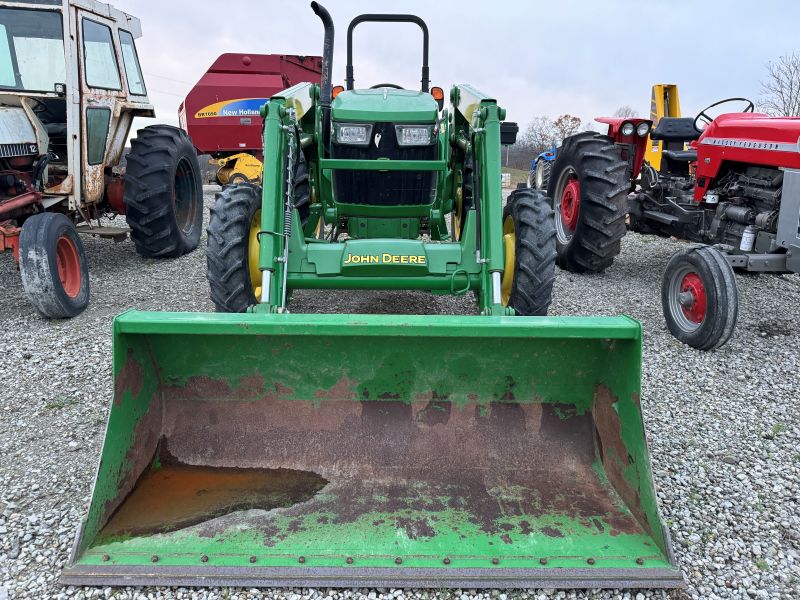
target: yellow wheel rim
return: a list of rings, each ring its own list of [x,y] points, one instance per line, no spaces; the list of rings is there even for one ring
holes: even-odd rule
[[[501,298],[503,306],[508,306],[510,298],[514,278],[515,262],[515,229],[514,222],[511,216],[507,216],[503,223],[503,240],[505,251],[505,257],[504,270],[501,285]]]
[[[252,288],[256,298],[259,298],[261,293],[261,275],[259,269],[259,255],[260,245],[258,237],[261,224],[261,211],[259,208],[254,215],[250,225],[248,244],[248,259],[250,280]]]

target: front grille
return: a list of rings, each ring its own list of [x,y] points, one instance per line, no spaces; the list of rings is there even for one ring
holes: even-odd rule
[[[431,204],[434,198],[436,178],[436,171],[373,171],[335,170],[333,176],[335,200],[340,203],[384,206],[407,205],[424,205]],[[371,140],[367,147],[361,147],[333,144],[332,157],[339,159],[364,159],[373,160],[381,158],[396,160],[436,160],[438,145],[434,144],[430,146],[401,148],[397,143],[394,123],[374,123]],[[374,144],[376,139],[380,140],[379,145]]]
[[[24,156],[29,156],[38,154],[38,149],[36,144],[28,143],[19,143],[15,144],[0,144],[0,158],[8,158]]]

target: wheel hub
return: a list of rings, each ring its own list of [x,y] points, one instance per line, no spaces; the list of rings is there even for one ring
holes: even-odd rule
[[[516,242],[515,227],[512,217],[508,216],[504,221],[503,226],[503,240],[505,253],[504,270],[501,282],[501,301],[504,306],[508,306],[510,299],[514,279]]]
[[[686,318],[693,323],[698,324],[702,323],[705,319],[707,307],[707,298],[705,288],[701,279],[697,273],[692,272],[685,274],[681,282],[678,299],[683,313]]]
[[[81,272],[80,261],[77,249],[71,239],[66,236],[61,236],[56,243],[56,256],[57,268],[61,284],[64,291],[67,296],[73,299],[77,297],[80,292],[81,286]]]
[[[195,212],[195,207],[198,200],[195,195],[193,171],[191,165],[188,160],[182,159],[177,166],[173,187],[173,202],[176,220],[179,227],[184,234],[188,235],[192,230],[194,226],[193,216]]]
[[[259,260],[260,246],[259,233],[261,229],[261,211],[259,208],[255,213],[251,221],[248,239],[248,261],[250,281],[254,294],[258,299],[261,294],[261,273],[259,269]]]
[[[569,180],[563,190],[560,205],[560,214],[562,222],[569,233],[574,232],[577,225],[579,211],[580,197],[580,186],[578,180],[573,178]]]

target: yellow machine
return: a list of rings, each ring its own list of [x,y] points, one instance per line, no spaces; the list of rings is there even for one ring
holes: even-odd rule
[[[678,89],[677,84],[654,84],[652,88],[650,118],[653,122],[653,128],[655,128],[662,117],[680,117],[681,113]],[[663,142],[651,139],[646,149],[645,155],[645,159],[656,171],[660,170],[663,146]]]
[[[217,159],[216,163],[219,167],[217,178],[218,182],[222,185],[234,184],[248,182],[261,184],[263,169],[263,163],[256,157],[248,153],[239,153],[223,158]]]

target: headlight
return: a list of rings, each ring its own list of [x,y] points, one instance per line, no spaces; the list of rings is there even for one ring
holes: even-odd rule
[[[433,141],[434,125],[396,125],[395,127],[397,142],[400,147],[421,146],[431,145]]]
[[[366,146],[370,143],[372,128],[372,124],[334,123],[335,142],[339,144],[359,146]]]
[[[648,135],[650,131],[650,123],[644,122],[638,125],[636,132],[639,137],[644,137]]]
[[[633,134],[635,129],[633,123],[629,122],[624,122],[621,128],[621,134],[624,136],[629,136]]]

